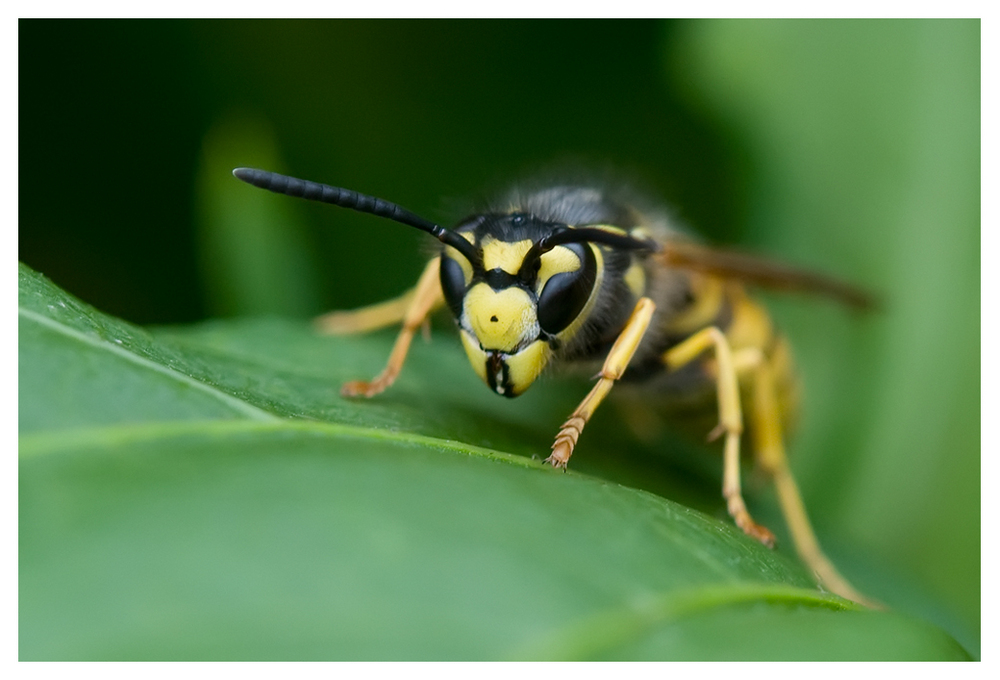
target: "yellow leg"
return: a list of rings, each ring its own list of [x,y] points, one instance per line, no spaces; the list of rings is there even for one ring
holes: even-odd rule
[[[326,335],[342,335],[360,333],[376,330],[399,323],[403,320],[406,311],[411,304],[416,288],[407,291],[399,297],[350,311],[338,310],[321,315],[314,320],[314,324],[319,332]]]
[[[403,327],[394,345],[385,369],[371,381],[352,381],[342,385],[341,394],[345,396],[360,396],[371,397],[387,389],[396,379],[404,363],[414,334],[424,323],[428,315],[443,303],[443,295],[441,290],[439,274],[439,258],[434,258],[428,263],[413,292],[412,297],[403,317]]]
[[[737,376],[737,366],[725,336],[718,328],[708,327],[696,333],[664,353],[663,360],[667,370],[675,370],[695,360],[709,349],[715,350],[717,395],[719,410],[719,425],[709,436],[710,440],[725,434],[723,469],[723,495],[727,502],[727,509],[737,525],[747,534],[772,548],[776,539],[766,527],[756,523],[747,510],[741,491],[739,451],[743,425]]]
[[[821,549],[810,522],[796,483],[789,467],[783,443],[780,413],[772,368],[768,360],[762,359],[754,370],[752,401],[753,432],[756,457],[762,468],[773,478],[780,506],[797,552],[802,560],[815,574],[820,583],[830,591],[848,599],[872,607],[881,607],[859,593],[837,570]]]
[[[321,334],[338,335],[360,333],[376,330],[402,322],[413,301],[420,283],[396,298],[357,309],[348,311],[336,310],[318,317],[313,321],[317,329]],[[435,258],[428,263],[420,280],[432,270],[436,273],[439,268],[439,259]],[[440,296],[428,313],[432,312],[444,302]]]
[[[551,455],[545,460],[553,466],[565,468],[583,428],[615,382],[625,371],[649,325],[655,308],[653,301],[648,298],[642,298],[638,302],[624,328],[612,347],[599,374],[600,379],[563,425],[554,442]]]

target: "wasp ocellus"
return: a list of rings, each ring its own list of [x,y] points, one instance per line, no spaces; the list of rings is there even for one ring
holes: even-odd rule
[[[442,244],[412,290],[395,300],[351,312],[334,312],[318,319],[320,329],[330,333],[360,332],[399,323],[403,325],[383,372],[370,381],[351,381],[342,387],[342,395],[371,397],[390,387],[400,372],[413,337],[433,310],[446,305],[455,319],[463,347],[475,372],[497,394],[511,399],[525,392],[546,368],[555,364],[599,368],[594,386],[559,428],[546,463],[565,469],[586,425],[617,381],[632,382],[664,401],[701,402],[719,418],[709,437],[723,440],[722,492],[733,520],[746,534],[771,547],[775,536],[750,516],[741,491],[740,452],[745,423],[756,465],[774,481],[779,502],[799,555],[824,587],[851,600],[868,603],[838,572],[819,547],[786,457],[783,433],[795,410],[795,377],[787,340],[776,332],[765,309],[746,294],[745,283],[823,293],[862,308],[871,304],[865,293],[827,277],[748,256],[703,247],[672,228],[664,215],[605,189],[583,186],[549,186],[533,191],[513,191],[489,209],[470,216],[449,230],[389,202],[345,189],[241,167],[233,175],[259,188],[374,214],[428,232]]]

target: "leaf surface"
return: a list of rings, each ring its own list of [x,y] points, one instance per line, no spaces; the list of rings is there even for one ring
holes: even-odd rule
[[[559,474],[527,456],[549,437],[576,391],[557,387],[508,410],[473,380],[451,342],[417,348],[400,383],[382,399],[351,402],[336,395],[341,380],[378,371],[392,338],[317,338],[305,324],[277,321],[233,322],[150,332],[102,315],[21,266],[19,331],[19,642],[21,659],[440,659],[965,658],[965,652],[939,630],[898,615],[870,612],[814,589],[798,564],[748,539],[729,524],[637,488],[574,472]]]

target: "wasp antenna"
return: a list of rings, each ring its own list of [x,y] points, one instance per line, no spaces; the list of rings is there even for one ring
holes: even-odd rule
[[[567,225],[554,225],[553,230],[534,243],[523,259],[520,271],[522,276],[531,277],[541,255],[552,250],[556,246],[569,243],[590,242],[602,243],[623,250],[647,250],[654,252],[659,251],[659,245],[651,240],[638,239],[624,234],[619,234],[602,229],[588,227],[574,228]]]
[[[602,229],[589,227],[571,228],[566,227],[554,231],[542,239],[539,245],[544,252],[558,245],[574,242],[590,242],[601,243],[621,250],[648,250],[654,252],[659,250],[658,244],[652,240],[640,239],[624,234],[620,234]]]
[[[456,233],[423,218],[389,201],[350,190],[257,169],[241,167],[233,170],[233,175],[238,179],[259,188],[282,194],[330,204],[389,219],[427,232],[443,243],[453,247],[473,263],[479,260],[478,251],[470,242]]]

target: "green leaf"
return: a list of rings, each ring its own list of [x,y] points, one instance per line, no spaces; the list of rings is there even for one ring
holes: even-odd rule
[[[379,399],[351,402],[336,395],[340,380],[378,370],[391,338],[317,338],[304,323],[274,321],[231,322],[151,333],[97,313],[22,265],[19,272],[19,646],[21,659],[794,659],[960,659],[968,656],[948,635],[926,624],[895,614],[868,611],[813,588],[799,565],[747,538],[731,525],[645,491],[574,472],[561,474],[528,457],[481,447],[484,442],[515,442],[526,453],[545,445],[574,390],[544,391],[540,399],[501,414],[500,401],[458,370],[465,361],[452,342],[417,348],[398,386]]]

